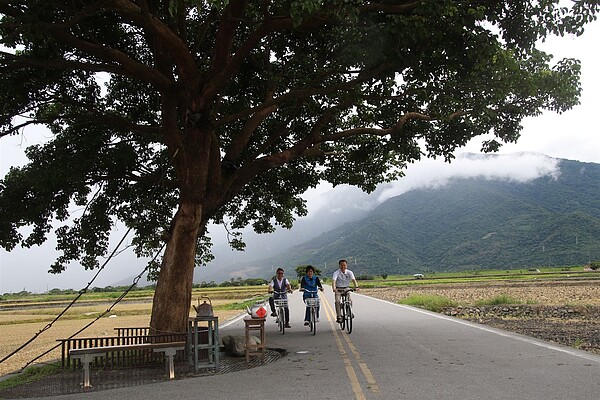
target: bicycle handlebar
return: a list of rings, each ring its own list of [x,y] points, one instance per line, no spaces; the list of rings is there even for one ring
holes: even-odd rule
[[[293,291],[292,290],[280,291],[273,290],[272,293],[281,295],[284,294],[289,293],[293,293]]]

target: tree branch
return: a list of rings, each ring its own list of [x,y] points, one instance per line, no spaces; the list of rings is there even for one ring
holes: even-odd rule
[[[330,86],[325,88],[321,87],[311,87],[292,90],[284,94],[266,101],[255,107],[246,109],[234,114],[230,114],[222,117],[216,122],[218,126],[227,124],[261,111],[261,110],[275,106],[279,106],[291,100],[295,100],[316,95],[322,95],[333,94],[340,91],[349,90],[355,88],[357,84],[362,83],[393,67],[391,64],[383,64],[370,71],[359,72],[357,78],[343,83]]]
[[[247,7],[248,0],[232,0],[226,7],[223,13],[216,36],[215,51],[211,65],[211,71],[222,71],[228,62],[231,52],[235,36],[235,32],[240,24],[243,15]]]
[[[386,14],[405,14],[415,9],[420,5],[421,1],[404,1],[403,4],[393,4],[373,3],[364,5],[359,7],[359,12],[362,14],[372,13],[376,13],[380,12]]]
[[[194,82],[193,87],[199,82],[199,78],[196,65],[193,57],[189,51],[186,43],[172,30],[159,19],[150,13],[147,8],[143,9],[132,2],[127,0],[107,0],[107,4],[112,5],[112,9],[120,15],[128,20],[134,25],[145,29],[164,46],[164,47],[173,57],[183,80],[190,82]]]
[[[255,131],[261,123],[277,109],[277,105],[273,104],[274,105],[262,109],[253,114],[251,118],[247,121],[239,135],[235,136],[224,158],[232,161],[237,160],[249,141]],[[272,100],[273,96],[274,88],[267,92],[266,97],[267,101]]]
[[[16,56],[13,54],[0,51],[0,53],[13,62],[13,65],[31,66],[46,69],[79,70],[94,72],[107,72],[122,75],[128,75],[126,70],[118,65],[110,64],[100,64],[72,61],[63,59],[59,60],[39,59],[23,56]]]
[[[61,26],[57,24],[38,24],[37,27],[42,27],[49,33],[60,41],[84,52],[106,61],[111,61],[121,65],[125,74],[147,82],[152,84],[160,90],[167,90],[171,85],[171,81],[156,70],[134,60],[124,53],[118,50],[99,44],[94,44],[78,38],[68,32]]]
[[[394,126],[390,128],[355,128],[342,131],[328,135],[325,135],[319,138],[318,143],[337,141],[350,137],[361,135],[382,136],[392,135],[400,131],[405,124],[410,120],[416,120],[431,121],[435,119],[430,116],[419,112],[408,112],[402,116]]]

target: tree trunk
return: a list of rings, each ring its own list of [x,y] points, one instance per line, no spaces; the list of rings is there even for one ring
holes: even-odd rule
[[[202,205],[188,202],[182,202],[174,218],[171,235],[166,247],[153,300],[152,313],[150,324],[151,332],[155,334],[166,333],[181,333],[186,332],[191,301],[195,255],[202,214]]]

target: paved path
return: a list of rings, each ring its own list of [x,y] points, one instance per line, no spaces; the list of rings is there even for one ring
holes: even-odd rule
[[[118,400],[151,399],[289,399],[293,398],[336,399],[406,399],[414,400],[437,399],[522,399],[533,400],[596,399],[600,390],[600,357],[589,353],[543,342],[522,336],[420,310],[354,294],[355,325],[351,335],[341,332],[334,322],[333,293],[326,287],[317,335],[313,337],[302,324],[303,308],[301,293],[295,292],[290,299],[292,329],[281,335],[271,317],[267,323],[267,347],[286,348],[289,354],[280,360],[260,367],[221,375],[185,379],[143,386],[124,388],[85,394],[86,399]],[[239,320],[220,329],[220,334],[243,334],[243,322]],[[52,399],[82,399],[80,394],[56,397]]]

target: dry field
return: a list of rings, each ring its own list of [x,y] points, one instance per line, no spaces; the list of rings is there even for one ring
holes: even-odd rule
[[[395,288],[367,289],[361,290],[364,294],[394,302],[404,299],[412,295],[438,295],[450,299],[459,306],[444,311],[449,315],[534,337],[543,340],[573,347],[595,353],[600,355],[600,282],[592,280],[579,281],[509,282],[478,283],[443,285],[426,285]],[[507,296],[520,302],[517,306],[473,307],[477,302],[496,298],[500,296]]]
[[[20,370],[28,363],[57,344],[57,339],[67,338],[79,330],[107,309],[110,303],[102,305],[75,307],[66,317],[75,319],[62,319],[58,321],[50,328],[42,333],[31,343],[5,361],[0,366],[0,376]],[[0,311],[0,360],[18,348],[38,333],[51,322],[53,318],[61,312],[63,308],[41,308],[33,310],[27,309],[5,311]],[[77,337],[115,336],[114,328],[121,327],[144,327],[149,325],[151,307],[151,303],[138,303],[128,304],[118,304],[111,312],[111,317],[107,316],[99,319]],[[60,359],[60,347],[40,358],[37,362],[47,362]],[[225,321],[239,314],[239,311],[218,311],[214,313],[221,321]],[[213,301],[213,305],[218,305],[221,301]]]
[[[445,297],[461,305],[474,305],[477,301],[489,299],[504,295],[514,298],[526,304],[534,304],[550,306],[579,305],[593,305],[600,306],[600,281],[584,280],[582,281],[545,281],[541,282],[497,281],[486,283],[465,283],[443,284],[419,285],[389,288],[367,289],[360,290],[364,294],[396,302],[412,295],[437,295]]]

